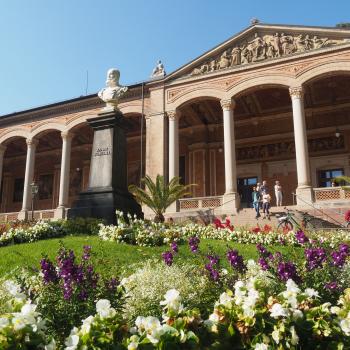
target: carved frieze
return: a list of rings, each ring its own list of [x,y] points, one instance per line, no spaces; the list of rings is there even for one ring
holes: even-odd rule
[[[241,43],[236,44],[226,49],[215,57],[212,57],[192,70],[191,75],[193,76],[228,68],[274,58],[282,57],[297,53],[302,53],[308,51],[341,44],[346,43],[349,39],[329,39],[325,37],[321,37],[307,34],[289,35],[282,32],[278,32],[272,35],[261,35],[256,32],[252,38]]]
[[[295,156],[295,145],[293,140],[283,142],[247,147],[237,147],[237,159],[242,161],[247,160],[270,159],[283,157],[286,158]],[[311,139],[308,140],[308,147],[310,154],[313,154],[325,151],[332,151],[343,150],[345,147],[343,134],[338,138],[334,136]]]

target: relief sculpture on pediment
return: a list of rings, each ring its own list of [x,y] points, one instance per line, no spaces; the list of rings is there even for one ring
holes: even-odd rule
[[[276,32],[275,34],[261,36],[256,32],[253,38],[227,48],[215,57],[213,57],[194,68],[190,74],[193,76],[228,68],[274,58],[286,56],[297,53],[301,53],[312,50],[319,49],[324,47],[337,45],[348,42],[348,39],[343,39],[331,40],[325,37],[322,38],[315,35],[314,36],[307,34],[290,35]]]

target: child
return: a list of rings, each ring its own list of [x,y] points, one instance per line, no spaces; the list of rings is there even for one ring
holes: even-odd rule
[[[265,191],[262,198],[263,200],[263,211],[264,215],[263,219],[266,219],[266,215],[269,221],[270,219],[270,213],[269,211],[270,207],[271,197],[268,192]]]

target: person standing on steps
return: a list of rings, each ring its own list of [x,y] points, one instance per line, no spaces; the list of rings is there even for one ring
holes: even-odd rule
[[[260,205],[261,195],[259,191],[258,192],[257,187],[253,187],[252,198],[253,206],[256,212],[256,214],[255,218],[257,219],[261,216],[260,213]]]
[[[276,205],[277,207],[282,206],[282,186],[281,186],[279,181],[277,181],[275,182],[274,191],[275,189]]]
[[[269,213],[271,198],[270,194],[266,191],[265,191],[262,198],[263,202],[263,212],[264,216],[263,219],[266,219],[266,216],[269,221],[270,219],[270,211]]]

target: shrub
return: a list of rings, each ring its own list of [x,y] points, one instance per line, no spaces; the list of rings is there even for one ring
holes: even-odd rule
[[[148,260],[130,276],[122,280],[121,283],[126,289],[127,295],[125,306],[125,315],[128,320],[135,320],[138,315],[149,316],[160,316],[162,312],[159,303],[163,295],[170,289],[177,289],[181,294],[186,302],[185,306],[189,308],[196,308],[200,309],[203,315],[207,314],[212,304],[219,294],[218,287],[210,281],[202,271],[192,265],[186,264],[175,264],[171,266],[167,266],[160,262]]]
[[[60,220],[59,223],[60,225],[64,230],[67,234],[80,235],[78,234],[91,235],[97,235],[99,231],[99,224],[105,222],[101,219],[91,218],[85,218],[79,217],[77,218],[65,220]]]

